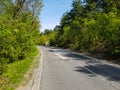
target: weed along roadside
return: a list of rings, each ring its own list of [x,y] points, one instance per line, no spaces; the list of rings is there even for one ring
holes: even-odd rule
[[[39,63],[38,62],[40,61],[38,61],[40,58],[40,53],[38,49],[37,51],[36,51],[30,55],[30,57],[23,60],[14,62],[15,63],[8,64],[8,65],[5,72],[1,75],[0,76],[0,90],[25,90],[27,83],[29,82],[33,75],[33,73],[35,69],[36,68],[37,68]]]
[[[42,47],[40,46],[38,46],[38,48],[40,52],[40,57],[38,58],[39,60],[38,67],[35,68],[33,75],[31,79],[27,85],[26,88],[26,90],[40,90],[41,82],[42,76],[43,64],[43,60]]]
[[[32,77],[32,69],[37,66],[38,62],[38,60],[36,60],[38,52],[37,47],[37,46],[39,39],[41,23],[40,22],[39,16],[41,12],[42,8],[42,0],[7,0],[9,1],[4,0],[0,0],[0,90],[14,90],[24,81],[28,81],[26,77]],[[31,72],[28,71],[30,70]],[[23,90],[22,88],[21,90]]]
[[[40,46],[38,46],[38,49],[39,53],[38,54],[33,61],[33,62],[30,68],[24,76],[24,80],[19,86],[16,90],[39,90],[40,86],[40,82],[42,77],[42,72],[43,62],[43,58],[42,53],[40,49]]]

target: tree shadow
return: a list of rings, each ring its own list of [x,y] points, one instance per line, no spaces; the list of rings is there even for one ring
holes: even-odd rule
[[[52,48],[54,49],[47,50],[50,52],[55,52],[62,53],[69,52],[64,50],[58,49]]]
[[[72,52],[65,54],[64,56],[71,58],[73,58],[75,60],[86,60],[91,59],[84,56],[78,54],[70,53]]]
[[[80,67],[75,67],[78,68],[74,71],[85,73],[83,74],[87,74],[91,77],[96,77],[96,74],[94,74],[85,69],[86,68]]]
[[[80,67],[81,66],[76,67],[76,70],[75,71],[84,73],[85,74],[92,75],[93,76],[99,75],[105,77],[107,80],[112,81],[120,81],[120,68],[115,67],[110,65],[103,65],[105,64],[101,65],[95,64],[97,65],[92,66],[94,65],[86,65],[88,66]],[[87,71],[90,70],[93,72],[94,72],[94,73],[89,72],[91,71]],[[95,73],[96,73],[96,75],[94,74]]]
[[[51,50],[47,50],[50,52],[54,52],[54,51],[50,49]]]
[[[49,52],[55,52],[53,51],[60,53],[64,53],[63,55],[66,57],[72,58],[72,60],[75,60],[80,61],[78,60],[85,61],[86,62],[86,66],[82,66],[81,68],[81,66],[75,67],[77,69],[74,71],[79,72],[81,72],[85,74],[87,74],[91,77],[96,77],[96,75],[99,75],[104,77],[108,80],[111,81],[115,81],[120,82],[120,68],[110,65],[106,64],[104,64],[100,61],[99,60],[95,60],[91,58],[86,57],[82,55],[70,52],[68,53],[68,51],[60,50],[61,49],[56,49],[54,50],[49,50]],[[95,73],[93,73],[89,72],[91,71]],[[67,53],[65,53],[66,51]]]

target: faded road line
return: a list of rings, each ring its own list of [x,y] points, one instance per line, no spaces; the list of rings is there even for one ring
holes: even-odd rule
[[[56,55],[62,59],[69,59],[66,57],[62,56],[59,54],[55,53],[55,55]]]
[[[86,70],[92,74],[99,77],[101,79],[105,82],[108,82],[110,85],[118,90],[120,90],[120,87],[119,87],[115,85],[111,82],[106,81],[105,79],[93,71],[85,67],[85,65],[79,63],[78,65]]]

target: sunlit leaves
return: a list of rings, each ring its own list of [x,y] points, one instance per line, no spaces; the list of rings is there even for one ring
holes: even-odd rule
[[[4,66],[6,66],[6,64],[16,62],[14,61],[22,60],[29,56],[32,52],[36,50],[35,44],[36,45],[38,39],[39,33],[40,24],[38,16],[40,12],[42,4],[42,1],[40,0],[29,0],[29,2],[28,4],[27,1],[28,3],[28,0],[1,0],[0,3],[0,73],[1,75],[3,70],[4,72]],[[26,7],[26,2],[27,3],[27,5],[30,5]],[[34,9],[31,7],[34,6]],[[32,3],[32,6],[30,6],[31,5]],[[27,7],[27,9],[25,8]]]
[[[51,43],[52,41],[51,45],[55,45],[60,46],[67,48],[76,49],[80,51],[83,51],[93,53],[101,53],[105,55],[110,55],[114,57],[116,57],[120,56],[120,19],[119,0],[84,0],[86,4],[83,5],[80,1],[81,0],[74,0],[72,5],[72,9],[69,12],[65,13],[61,19],[60,25],[59,25],[60,27],[57,31],[58,33],[54,30],[51,35],[50,38],[52,38]],[[59,37],[59,39],[57,38],[55,37]],[[62,30],[62,34],[61,32]],[[51,37],[52,36],[54,37]]]

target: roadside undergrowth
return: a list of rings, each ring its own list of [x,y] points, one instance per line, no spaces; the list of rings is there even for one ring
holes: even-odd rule
[[[38,51],[36,51],[30,55],[31,56],[23,60],[19,61],[17,61],[13,63],[7,65],[6,72],[3,73],[0,77],[0,90],[15,90],[15,88],[17,88],[20,84],[20,83],[24,81],[25,82],[27,82],[30,77],[32,77],[32,71],[30,72],[26,75],[26,74],[30,69],[31,68],[35,68],[37,66],[38,62],[39,61],[35,58],[38,57]],[[27,80],[26,78],[27,75]]]

